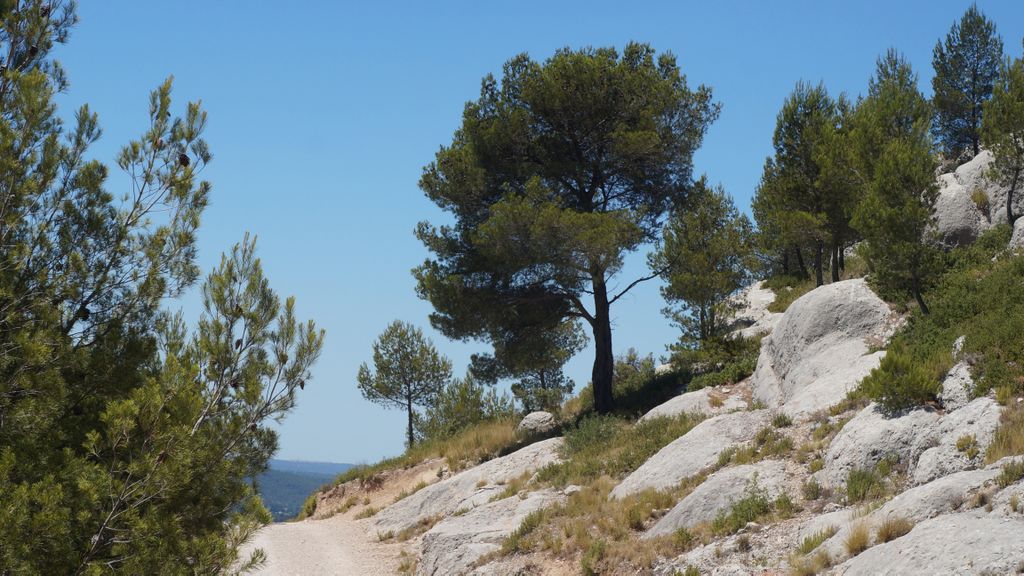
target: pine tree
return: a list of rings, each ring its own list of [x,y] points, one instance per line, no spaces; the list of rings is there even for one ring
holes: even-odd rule
[[[522,55],[505,63],[502,82],[485,77],[479,99],[466,105],[461,128],[425,170],[420,185],[430,199],[455,218],[451,226],[436,227],[423,223],[416,232],[434,256],[415,271],[419,293],[433,304],[432,324],[446,335],[457,338],[502,339],[502,333],[556,329],[566,318],[588,323],[596,346],[592,377],[596,410],[605,414],[612,409],[613,352],[610,307],[634,286],[657,275],[625,280],[620,291],[613,290],[626,254],[657,238],[665,213],[685,200],[692,178],[692,156],[719,110],[705,86],[691,91],[671,54],[656,55],[650,46],[630,43],[621,54],[613,49],[561,50],[543,64]]]
[[[649,259],[650,268],[663,271],[662,276],[666,284],[660,291],[669,305],[663,312],[683,329],[683,340],[693,347],[719,337],[730,320],[727,308],[727,298],[749,280],[753,254],[753,231],[749,220],[736,209],[732,200],[721,187],[711,188],[703,177],[695,185],[691,207],[687,210],[675,213],[664,230],[662,242]]]
[[[424,336],[420,329],[410,324],[394,320],[373,344],[374,372],[364,363],[360,366],[357,377],[358,387],[366,399],[384,406],[407,410],[407,443],[410,448],[415,444],[415,408],[431,406],[451,378],[451,362],[437,352],[430,340]]]
[[[54,95],[67,86],[62,68],[49,57],[54,44],[64,42],[76,20],[73,3],[31,0],[0,5],[0,53],[6,54],[0,88],[0,450],[0,574],[226,574],[261,560],[258,554],[238,564],[238,547],[269,517],[246,479],[263,471],[276,446],[276,435],[266,421],[283,418],[307,380],[322,345],[322,334],[310,323],[298,324],[291,299],[283,307],[264,277],[249,238],[231,252],[203,283],[204,310],[197,330],[188,330],[182,317],[168,314],[161,306],[197,281],[195,235],[211,186],[197,177],[212,157],[202,136],[207,116],[197,103],[189,104],[180,118],[173,114],[170,80],[151,93],[148,130],[121,150],[116,162],[129,181],[128,192],[117,196],[107,190],[108,167],[87,157],[100,132],[98,117],[83,105],[67,127],[54,105]]]
[[[944,41],[937,42],[933,54],[933,65],[935,72],[932,83],[934,93],[933,100],[935,115],[933,134],[949,158],[957,158],[967,150],[976,156],[980,149],[980,132],[984,103],[991,97],[1003,57],[1003,43],[993,22],[985,17],[975,4],[964,13],[959,22],[954,23]]]
[[[994,159],[991,176],[1008,188],[1007,201],[1007,221],[1012,227],[1020,214],[1014,212],[1014,195],[1024,175],[1024,60],[1017,59],[1004,63],[1001,73],[994,87],[992,99],[985,104],[982,131],[982,141],[987,148],[992,151]]]
[[[907,61],[893,49],[878,61],[875,77],[870,80],[868,95],[857,107],[850,136],[851,161],[865,195],[855,210],[853,223],[867,241],[867,252],[874,275],[880,286],[889,291],[911,293],[924,313],[929,312],[922,295],[938,270],[938,250],[931,240],[933,211],[938,192],[935,175],[937,165],[929,132],[932,111],[927,101],[917,88],[917,78]]]

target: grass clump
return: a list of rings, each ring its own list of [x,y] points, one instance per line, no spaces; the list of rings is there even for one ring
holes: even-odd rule
[[[827,552],[820,551],[809,558],[794,558],[790,560],[791,568],[789,572],[790,576],[814,576],[828,569],[832,564],[831,558]]]
[[[778,413],[773,417],[772,421],[772,425],[776,428],[785,428],[791,426],[793,422],[791,417],[784,413]]]
[[[379,512],[381,508],[371,506],[363,509],[363,510],[356,514],[355,519],[362,519],[369,518],[375,515]]]
[[[820,531],[805,537],[797,549],[797,553],[804,555],[809,554],[816,549],[826,540],[834,536],[837,531],[836,526],[830,526]]]
[[[878,496],[882,489],[882,477],[872,468],[855,468],[848,473],[846,485],[846,492],[847,500],[851,502],[861,502]]]
[[[1015,404],[1005,408],[1002,413],[999,426],[996,430],[992,443],[988,447],[985,460],[990,463],[1007,456],[1024,454],[1024,404]]]
[[[769,311],[778,313],[785,312],[788,308],[790,304],[803,295],[815,288],[815,280],[811,278],[800,278],[792,276],[779,275],[764,280],[764,286],[771,289],[775,294],[775,300],[768,307]]]
[[[965,435],[958,438],[956,445],[957,450],[962,453],[968,458],[972,460],[978,456],[980,449],[977,441],[975,435]]]
[[[1004,488],[1024,478],[1024,461],[1014,461],[1003,466],[1002,471],[997,480],[998,485],[1002,488]]]
[[[538,481],[563,486],[570,484],[586,484],[602,476],[620,478],[633,471],[662,448],[694,427],[701,419],[688,413],[673,417],[655,418],[634,424],[621,417],[593,415],[583,418],[578,425],[565,431],[562,451],[564,459],[561,463],[546,467],[539,472]]]
[[[754,484],[748,487],[746,495],[731,506],[727,512],[723,511],[716,517],[711,526],[714,533],[720,535],[734,534],[751,522],[768,515],[773,509],[773,502],[763,490],[758,489]]]
[[[877,541],[880,543],[888,542],[904,535],[910,532],[914,526],[913,521],[901,516],[890,516],[883,521],[877,528],[876,533]]]
[[[855,524],[851,527],[843,543],[848,553],[852,556],[856,556],[865,550],[870,547],[870,532],[868,524],[862,521]]]

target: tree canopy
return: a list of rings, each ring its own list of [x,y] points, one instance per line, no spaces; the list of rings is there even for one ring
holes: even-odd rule
[[[373,371],[365,362],[360,366],[357,377],[358,387],[366,399],[386,407],[404,409],[407,413],[407,442],[410,447],[415,443],[415,424],[416,414],[414,408],[430,406],[445,387],[452,375],[450,361],[438,353],[429,339],[425,337],[419,328],[401,321],[393,321],[373,344]]]
[[[990,176],[1008,187],[1006,215],[1008,223],[1013,226],[1020,214],[1014,212],[1014,196],[1024,173],[1024,60],[1017,59],[1004,62],[1001,73],[994,87],[992,99],[984,106],[984,119],[982,127],[982,141],[993,154],[994,160]]]
[[[954,23],[944,41],[937,42],[933,52],[933,65],[935,74],[932,80],[934,116],[933,133],[949,158],[957,158],[965,152],[977,155],[980,150],[983,105],[991,97],[1003,58],[1003,40],[996,32],[995,25],[974,4],[964,14],[959,22]]]
[[[656,239],[667,211],[684,202],[692,182],[692,156],[719,110],[706,86],[691,91],[672,54],[658,54],[648,45],[631,43],[621,52],[608,48],[559,51],[542,64],[523,54],[506,62],[500,82],[489,76],[483,79],[480,98],[466,104],[461,127],[425,169],[419,185],[431,200],[454,217],[453,225],[435,226],[422,222],[416,233],[434,255],[414,271],[420,295],[433,303],[432,324],[449,337],[511,342],[510,334],[558,328],[566,318],[589,323],[597,351],[592,376],[596,408],[604,413],[612,408],[613,359],[610,306],[637,283],[655,276],[626,280],[617,292],[609,282],[621,272],[624,255]]]

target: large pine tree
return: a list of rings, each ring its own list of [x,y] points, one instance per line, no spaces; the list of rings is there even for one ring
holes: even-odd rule
[[[972,5],[965,13],[959,22],[954,23],[944,41],[937,42],[933,52],[933,65],[935,72],[932,82],[934,113],[933,133],[948,158],[956,158],[968,151],[974,155],[980,151],[980,130],[984,103],[991,97],[1003,58],[1003,43],[992,21],[986,18],[976,5]]]
[[[596,351],[592,374],[595,408],[602,413],[612,410],[613,356],[611,306],[633,286],[656,275],[616,281],[626,254],[656,239],[668,210],[683,203],[692,182],[692,158],[717,110],[708,88],[689,89],[673,55],[656,53],[649,45],[631,43],[620,53],[613,49],[561,50],[543,64],[522,55],[505,63],[502,82],[485,77],[480,98],[466,105],[461,128],[425,170],[420,188],[455,220],[452,225],[435,227],[423,222],[417,232],[434,257],[415,270],[419,292],[435,306],[432,323],[449,337],[511,341],[503,334],[557,328],[569,317],[590,325]]]

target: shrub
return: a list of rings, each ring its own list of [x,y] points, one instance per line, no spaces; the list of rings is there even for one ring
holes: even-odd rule
[[[912,530],[914,523],[910,520],[901,516],[891,516],[887,518],[878,526],[876,536],[879,543],[889,542],[906,534]]]
[[[777,428],[783,428],[791,426],[793,422],[791,417],[784,413],[779,413],[774,416],[772,421],[772,425]]]
[[[812,478],[804,482],[802,489],[803,495],[805,500],[817,500],[822,496],[823,490],[821,484]]]
[[[1024,407],[1019,403],[1004,409],[1000,419],[1000,424],[995,433],[993,440],[986,453],[987,462],[993,462],[1007,456],[1024,454]]]
[[[900,410],[923,404],[935,400],[941,383],[913,357],[903,345],[894,343],[880,363],[861,383],[861,390],[873,399],[889,410]]]
[[[713,531],[718,534],[734,534],[749,523],[772,511],[772,503],[763,490],[759,490],[755,485],[751,485],[743,498],[733,503],[728,512],[723,511],[715,519],[712,524]]]
[[[971,193],[971,199],[975,205],[983,214],[988,215],[990,208],[990,202],[988,196],[982,188],[976,186]]]
[[[815,288],[815,280],[810,278],[800,278],[791,276],[779,275],[765,280],[764,286],[771,289],[776,295],[775,299],[768,307],[769,311],[778,313],[785,312],[788,308],[790,304],[803,295]]]
[[[1002,488],[1004,488],[1024,478],[1024,461],[1017,460],[1004,465],[1001,473],[997,480],[998,485]]]
[[[974,435],[965,435],[958,438],[956,445],[957,450],[962,453],[968,458],[972,460],[979,454],[979,445]]]

